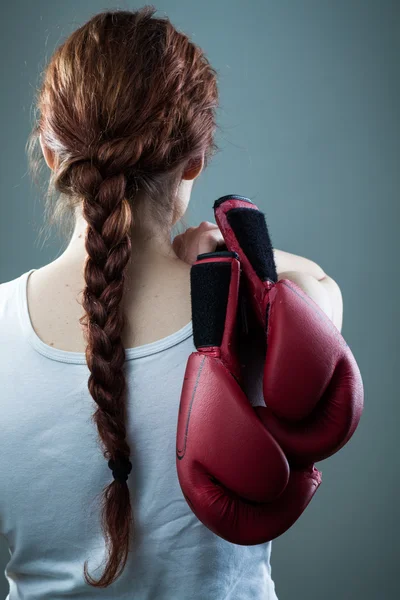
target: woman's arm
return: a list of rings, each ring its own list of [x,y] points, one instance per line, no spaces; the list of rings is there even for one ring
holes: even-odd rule
[[[340,332],[342,328],[343,318],[343,301],[341,291],[336,281],[327,275],[319,265],[309,259],[280,250],[274,249],[274,256],[279,280],[285,278],[291,280],[295,283],[320,306],[333,322]]]
[[[294,281],[322,308],[340,331],[342,327],[343,311],[343,305],[341,292],[337,283],[323,271],[319,265],[309,259],[280,250],[274,248],[274,257],[279,279],[286,278]],[[198,254],[215,251],[219,245],[224,245],[225,241],[217,225],[211,222],[203,221],[198,227],[190,227],[184,232],[175,236],[172,246],[177,258],[191,265],[195,262]]]

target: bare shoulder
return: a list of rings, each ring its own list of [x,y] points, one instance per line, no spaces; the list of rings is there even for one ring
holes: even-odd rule
[[[274,250],[275,261],[278,275],[278,279],[289,279],[298,285],[308,296],[312,298],[329,317],[341,332],[343,321],[343,297],[339,286],[335,280],[324,272],[324,270],[316,263],[309,259],[279,250]]]
[[[274,257],[278,275],[283,272],[295,271],[311,275],[319,280],[324,278],[326,275],[323,269],[314,261],[304,257],[287,252],[282,250],[274,249]]]

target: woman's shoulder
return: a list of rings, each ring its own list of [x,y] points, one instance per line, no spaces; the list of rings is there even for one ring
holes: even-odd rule
[[[24,273],[10,280],[4,281],[0,283],[0,309],[5,306],[8,300],[13,297],[16,291],[20,279],[26,274]]]
[[[274,258],[278,274],[281,273],[291,271],[295,271],[309,274],[319,280],[325,276],[324,270],[313,260],[281,250],[274,249]]]

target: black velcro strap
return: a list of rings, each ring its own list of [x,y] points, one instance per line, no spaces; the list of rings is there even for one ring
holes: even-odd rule
[[[261,211],[250,208],[233,208],[226,213],[227,219],[243,251],[249,260],[254,270],[262,282],[268,279],[275,283],[278,279],[274,258],[273,249],[264,213]]]
[[[190,275],[191,287],[191,299],[194,343],[196,348],[208,346],[221,346],[225,325],[229,291],[231,276],[231,262],[200,262],[192,266]]]

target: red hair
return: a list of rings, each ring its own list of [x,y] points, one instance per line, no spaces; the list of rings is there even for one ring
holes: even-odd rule
[[[85,245],[87,253],[84,272],[83,306],[85,313],[81,320],[86,342],[86,359],[90,374],[87,387],[97,406],[92,418],[97,428],[105,460],[129,459],[130,448],[126,439],[126,382],[124,372],[125,352],[121,339],[124,323],[121,307],[124,285],[124,270],[131,257],[131,228],[140,216],[140,202],[132,202],[139,191],[143,191],[160,226],[170,226],[176,210],[175,193],[185,168],[203,158],[206,167],[210,158],[218,149],[214,141],[216,108],[218,104],[217,73],[210,65],[202,50],[174,27],[167,18],[154,18],[154,6],[146,6],[136,11],[116,10],[98,13],[75,31],[57,48],[44,71],[43,80],[37,92],[37,108],[40,114],[29,138],[30,167],[33,175],[39,166],[35,154],[39,134],[46,146],[55,153],[56,160],[49,187],[59,193],[55,206],[45,205],[51,221],[81,205],[87,225]],[[101,521],[107,549],[107,560],[103,574],[97,581],[87,574],[87,560],[84,566],[85,581],[95,587],[107,587],[121,575],[127,561],[134,522],[127,483],[112,479],[102,493]]]

